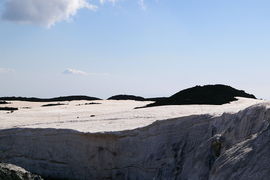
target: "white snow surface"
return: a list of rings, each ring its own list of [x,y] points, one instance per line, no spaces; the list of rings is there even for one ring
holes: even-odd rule
[[[213,116],[219,116],[225,113],[235,113],[255,104],[263,103],[266,101],[244,98],[238,98],[238,101],[235,101],[228,104],[220,105],[185,105],[163,106],[138,109],[133,108],[144,106],[153,102],[145,102],[126,100],[117,101],[113,100],[83,101],[59,102],[66,104],[59,106],[42,107],[42,105],[51,104],[46,102],[44,103],[36,102],[14,101],[10,104],[5,105],[1,105],[1,107],[17,107],[20,109],[12,113],[4,111],[0,111],[0,129],[23,128],[45,128],[66,129],[70,129],[88,133],[121,131],[126,130],[131,130],[149,125],[158,120],[164,120],[192,115],[209,114]],[[85,103],[89,103],[91,102],[100,103],[102,104],[97,104],[85,105]],[[58,102],[53,102],[54,104]]]

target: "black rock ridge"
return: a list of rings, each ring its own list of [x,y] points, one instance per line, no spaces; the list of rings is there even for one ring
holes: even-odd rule
[[[236,97],[241,97],[257,99],[254,95],[246,93],[245,91],[236,89],[230,86],[217,84],[218,85],[213,85],[197,86],[183,90],[167,98],[158,99],[156,102],[148,105],[146,107],[160,106],[165,105],[186,105],[199,104],[216,105],[220,105],[232,102],[233,101],[237,100]]]

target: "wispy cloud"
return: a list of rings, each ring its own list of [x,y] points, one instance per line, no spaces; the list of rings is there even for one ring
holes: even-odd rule
[[[148,9],[147,8],[145,4],[145,1],[143,0],[137,0],[137,2],[140,8],[144,10]],[[103,4],[107,2],[115,4],[121,0],[99,0],[100,3]]]
[[[79,70],[69,68],[67,69],[62,73],[64,74],[77,75],[81,75],[85,76],[89,75],[89,73]]]
[[[110,74],[106,73],[91,73],[80,70],[70,68],[66,69],[64,72],[63,70],[63,74],[70,75],[74,75],[89,76],[107,76]]]
[[[0,74],[3,74],[12,73],[16,71],[14,69],[6,68],[0,68]]]
[[[138,3],[139,5],[142,10],[146,10],[147,8],[145,4],[144,0],[138,0]]]
[[[119,0],[99,0],[100,3],[103,4],[106,2],[109,2],[114,4]]]
[[[39,25],[43,26],[50,27],[56,23],[62,21],[69,20],[72,16],[76,15],[76,14],[79,9],[86,8],[92,10],[96,10],[98,7],[87,2],[87,0],[5,0],[4,11],[2,15],[2,19],[15,22]]]

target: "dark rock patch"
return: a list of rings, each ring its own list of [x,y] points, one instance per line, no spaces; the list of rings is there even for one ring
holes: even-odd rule
[[[90,102],[91,103],[78,104],[76,106],[89,105],[96,105],[101,104],[103,103]]]
[[[62,103],[57,103],[55,104],[47,104],[41,106],[43,107],[47,107],[54,106],[67,105]]]
[[[21,107],[21,109],[31,109],[31,107]]]
[[[18,108],[10,107],[0,107],[0,111],[14,111],[18,110]]]
[[[11,104],[8,102],[4,101],[0,101],[0,104]]]
[[[102,103],[98,103],[92,102],[90,103],[86,103],[83,105],[95,105],[100,104]]]

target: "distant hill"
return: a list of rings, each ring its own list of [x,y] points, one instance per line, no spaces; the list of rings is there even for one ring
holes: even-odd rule
[[[220,105],[231,102],[237,100],[235,97],[243,97],[257,99],[254,95],[246,93],[245,91],[236,89],[232,87],[225,85],[218,84],[216,85],[197,86],[183,90],[169,97],[145,98],[140,96],[130,95],[118,95],[108,98],[108,100],[124,100],[147,101],[156,101],[144,107],[149,107],[167,105],[180,105],[199,104]],[[63,101],[86,100],[90,100],[88,101],[97,100],[102,100],[96,97],[82,96],[61,96],[63,97],[50,98],[46,98],[24,97],[0,97],[0,101],[2,104],[6,104],[5,100],[6,101],[19,101],[40,102],[52,102]]]
[[[51,102],[62,101],[66,101],[83,100],[90,100],[88,101],[95,100],[102,100],[100,99],[95,97],[83,96],[61,96],[63,97],[49,98],[42,98],[26,97],[0,97],[0,101],[21,101],[38,102]]]
[[[167,105],[185,105],[198,104],[219,105],[225,104],[233,101],[238,100],[234,97],[243,97],[257,99],[254,95],[246,93],[245,91],[236,89],[229,86],[223,85],[221,85],[217,84],[219,85],[214,85],[198,86],[183,90],[167,98],[163,98],[159,99],[154,103],[150,104],[144,107],[149,107]]]
[[[110,100],[128,100],[143,101],[157,101],[167,98],[165,97],[161,97],[149,98],[145,98],[140,96],[130,95],[117,95],[113,96],[107,99]]]
[[[129,100],[142,101],[146,101],[146,99],[142,97],[138,96],[130,95],[117,95],[113,96],[107,99],[110,100]]]

